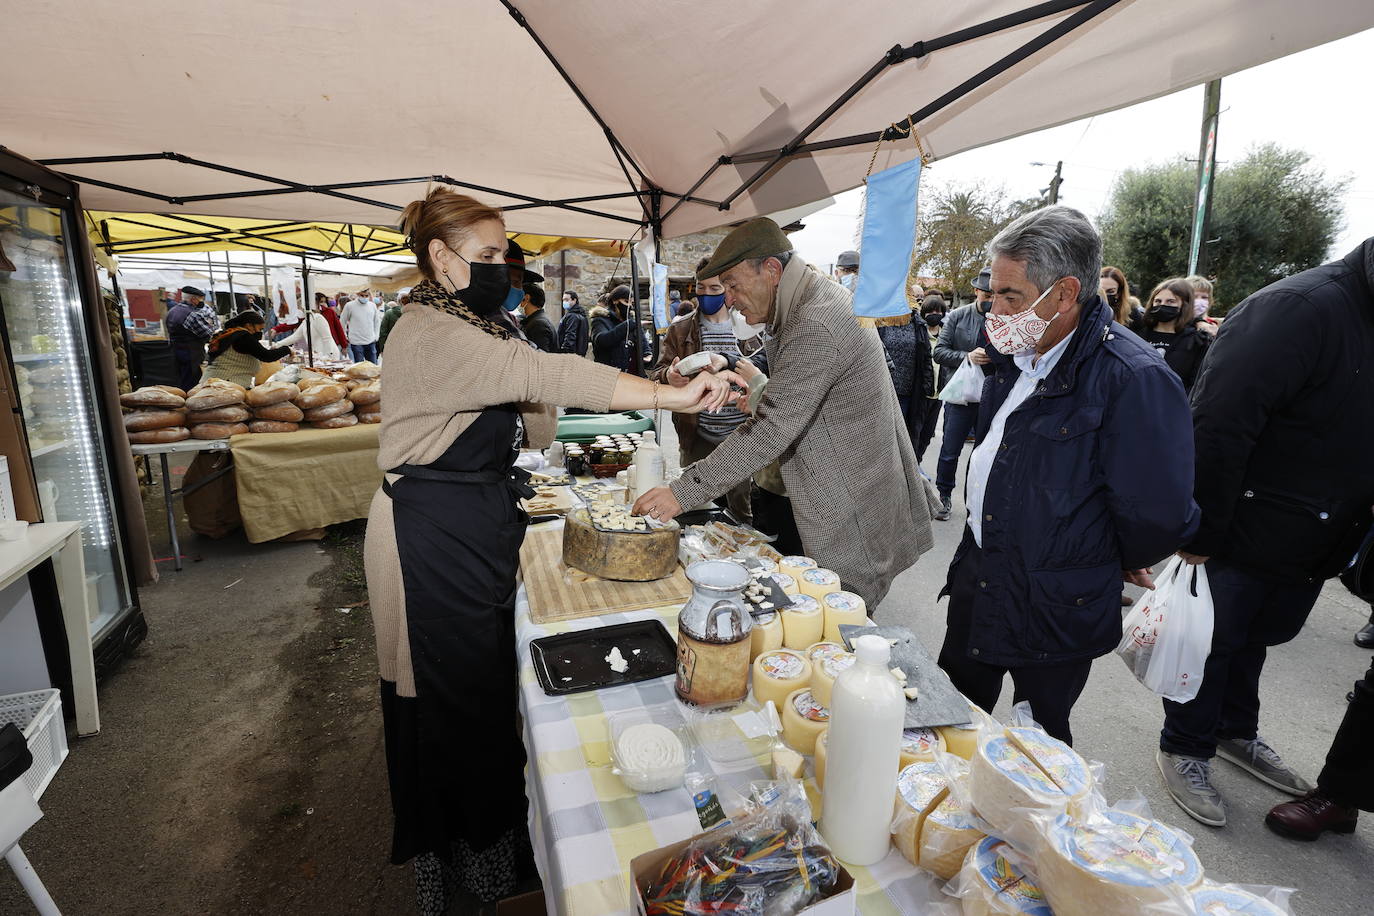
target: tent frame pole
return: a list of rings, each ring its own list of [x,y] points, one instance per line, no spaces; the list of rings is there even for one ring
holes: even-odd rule
[[[308,358],[307,365],[314,366],[312,325],[311,320],[311,308],[313,301],[310,289],[310,268],[307,258],[301,255],[303,311],[306,331],[307,350]]]

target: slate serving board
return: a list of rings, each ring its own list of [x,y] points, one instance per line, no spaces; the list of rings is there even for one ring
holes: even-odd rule
[[[852,639],[864,635],[876,635],[888,640],[897,639],[897,643],[891,646],[891,667],[901,668],[908,678],[907,687],[916,687],[919,692],[917,699],[907,703],[905,726],[909,728],[968,724],[973,720],[967,703],[918,638],[906,627],[884,626],[842,625],[839,629],[847,648],[853,650]]]

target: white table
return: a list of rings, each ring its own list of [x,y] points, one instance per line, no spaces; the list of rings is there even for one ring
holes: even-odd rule
[[[204,440],[200,439],[188,439],[171,443],[135,444],[130,446],[134,457],[159,455],[166,517],[176,571],[182,571],[182,561],[174,509],[174,498],[195,490],[217,478],[220,473],[199,482],[189,490],[185,488],[172,489],[168,460],[168,454],[213,451],[228,451],[230,447],[227,439]]]

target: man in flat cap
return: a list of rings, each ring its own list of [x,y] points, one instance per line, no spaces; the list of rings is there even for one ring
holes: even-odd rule
[[[216,313],[206,301],[203,291],[190,285],[180,289],[181,297],[179,302],[171,303],[164,319],[172,349],[178,377],[178,386],[187,390],[199,383],[202,372],[201,366],[206,356],[206,345],[218,329],[219,322]]]
[[[633,512],[665,520],[721,495],[777,460],[806,553],[839,575],[845,589],[862,595],[870,609],[876,609],[896,576],[932,546],[931,522],[922,484],[877,332],[860,326],[853,313],[850,293],[795,256],[787,237],[773,220],[758,217],[730,232],[697,274],[699,278],[720,277],[729,303],[751,324],[767,323],[766,351],[771,378],[752,417],[724,439],[708,457],[689,466],[671,486],[653,489],[636,502]]]

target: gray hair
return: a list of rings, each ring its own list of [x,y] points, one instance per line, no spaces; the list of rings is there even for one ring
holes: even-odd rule
[[[1071,276],[1080,280],[1079,303],[1089,303],[1097,299],[1102,250],[1101,237],[1084,214],[1068,206],[1056,205],[1036,210],[1017,219],[1006,227],[988,245],[989,258],[1002,257],[1025,263],[1026,277],[1042,292],[1059,279]]]
[[[764,257],[745,259],[744,263],[750,264],[754,273],[757,273],[761,269],[763,264],[770,258],[778,260],[783,267],[787,266],[794,254],[794,249],[788,249],[788,250]]]

